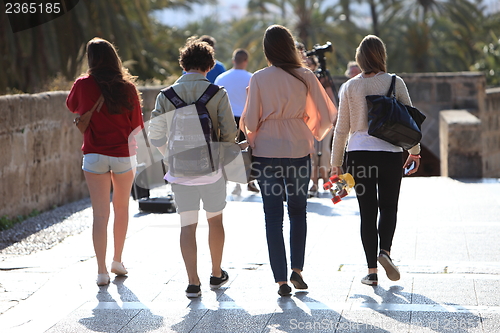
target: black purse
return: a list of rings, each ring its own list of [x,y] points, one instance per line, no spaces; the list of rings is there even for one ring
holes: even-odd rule
[[[383,140],[407,150],[419,143],[422,137],[421,126],[426,117],[417,109],[409,105],[405,105],[397,100],[395,96],[395,84],[396,76],[392,74],[392,83],[386,96],[380,95],[370,95],[366,97],[368,108],[368,134]]]

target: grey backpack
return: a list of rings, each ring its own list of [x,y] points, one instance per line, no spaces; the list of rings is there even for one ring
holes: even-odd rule
[[[168,140],[167,147],[169,171],[172,176],[177,177],[193,177],[207,175],[218,170],[219,166],[219,152],[217,140],[211,119],[205,104],[219,91],[220,87],[211,83],[210,85],[202,95],[195,103],[188,105],[179,97],[172,87],[162,90],[162,92],[176,108],[173,118]]]

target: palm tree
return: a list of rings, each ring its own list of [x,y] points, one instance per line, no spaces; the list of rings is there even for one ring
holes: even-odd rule
[[[113,42],[117,46],[120,55],[131,67],[132,74],[147,78],[158,75],[157,71],[165,67],[158,60],[157,51],[152,45],[153,36],[152,31],[153,27],[150,16],[151,11],[168,6],[186,8],[191,4],[203,1],[197,0],[176,1],[172,0],[149,0],[145,1],[127,0],[109,0],[103,1],[90,0],[79,2],[72,10],[52,21],[14,34],[9,24],[9,20],[3,10],[0,14],[0,67],[5,71],[4,75],[0,75],[0,93],[5,92],[7,88],[15,89],[26,92],[34,92],[42,88],[44,83],[59,73],[63,74],[68,80],[72,80],[82,68],[82,63],[85,53],[84,47],[87,41],[93,37],[98,36]],[[30,16],[22,16],[29,22]]]
[[[466,0],[422,0],[416,1],[403,0],[397,2],[391,7],[392,16],[384,25],[383,35],[387,35],[387,43],[393,43],[399,47],[392,51],[400,60],[397,65],[407,71],[422,72],[439,70],[443,71],[448,70],[455,71],[468,69],[472,60],[478,55],[473,46],[476,40],[481,38],[481,30],[483,15],[481,7]],[[446,63],[441,60],[446,58]]]
[[[484,30],[483,38],[475,44],[475,48],[479,51],[480,55],[474,64],[471,65],[471,70],[483,71],[486,76],[488,86],[500,86],[500,12],[496,12],[489,15],[490,16],[485,17],[483,30]]]
[[[279,6],[279,4],[278,0],[248,0],[247,5],[247,9],[250,14],[256,14],[262,19],[263,19],[272,12],[269,9],[269,5],[274,6]]]
[[[264,33],[268,26],[274,23],[272,20],[262,20],[256,17],[248,17],[241,20],[233,22],[233,23],[229,32],[230,37],[228,39],[233,41],[233,48],[239,48],[237,47],[245,48],[250,54],[248,66],[248,70],[252,72],[258,70],[267,66],[267,61],[264,55],[262,41]]]

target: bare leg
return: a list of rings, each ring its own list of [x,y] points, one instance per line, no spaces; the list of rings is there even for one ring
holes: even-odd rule
[[[313,184],[312,185],[310,189],[310,191],[317,191],[318,189],[318,169],[316,166],[312,166],[311,180]]]
[[[323,184],[326,184],[329,180],[331,170],[328,168],[324,166],[321,166],[319,172],[320,176],[319,177],[323,180]],[[318,182],[317,180],[317,182],[316,185]],[[324,158],[326,158],[325,156]]]
[[[207,218],[209,226],[209,246],[211,254],[212,264],[212,276],[217,277],[222,277],[221,264],[222,260],[223,250],[225,239],[225,233],[223,225],[222,211],[215,213],[211,213],[207,212]]]
[[[122,174],[111,174],[111,178],[113,186],[113,194],[112,198],[114,213],[114,223],[113,227],[114,241],[114,254],[113,261],[122,262],[122,254],[123,250],[128,227],[129,217],[129,203],[131,190],[134,179],[135,170],[130,171]]]
[[[89,189],[93,212],[93,228],[92,232],[93,242],[95,252],[98,266],[98,274],[103,274],[107,273],[106,263],[107,235],[107,228],[110,211],[110,201],[111,177],[109,172],[104,174],[96,174],[84,171],[85,178]]]
[[[198,211],[189,211],[180,213],[181,223],[180,245],[182,254],[184,261],[190,285],[199,285],[200,283],[197,271],[197,253],[196,232],[198,216]]]

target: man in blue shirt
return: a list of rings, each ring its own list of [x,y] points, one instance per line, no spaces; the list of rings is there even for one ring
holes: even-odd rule
[[[216,78],[222,73],[226,71],[226,70],[225,66],[220,62],[221,61],[215,60],[216,64],[215,65],[209,72],[206,77],[211,83],[214,83]],[[215,51],[215,45],[216,41],[213,37],[206,35],[202,35],[199,39],[209,44]]]

